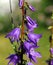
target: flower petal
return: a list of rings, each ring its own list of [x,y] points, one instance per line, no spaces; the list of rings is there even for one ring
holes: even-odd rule
[[[20,36],[20,28],[16,28],[14,29],[5,36],[6,38],[10,38],[10,41],[14,42],[15,40],[18,41]]]
[[[50,48],[50,51],[53,55],[53,48]]]
[[[24,45],[25,50],[29,52],[31,48],[35,48],[35,46],[29,42],[27,40],[26,42],[25,40]]]
[[[19,0],[19,7],[21,8],[23,4],[23,0]]]
[[[27,62],[27,65],[33,65],[33,63],[31,62]]]
[[[36,29],[38,27],[38,23],[37,25],[36,21],[31,21],[31,23],[27,21],[26,26],[29,31],[33,31],[35,27]]]
[[[16,54],[12,54],[8,57],[6,58],[10,60],[8,63],[8,65],[11,65],[9,64],[13,63],[13,65],[15,65],[19,62],[20,58],[21,57]]]
[[[29,9],[32,11],[35,11],[35,8],[33,6],[29,5]]]
[[[29,40],[35,44],[35,43],[39,41],[39,39],[43,36],[40,34],[36,34],[29,32],[27,35]]]

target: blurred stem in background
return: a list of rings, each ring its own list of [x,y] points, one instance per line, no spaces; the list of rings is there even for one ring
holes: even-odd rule
[[[10,10],[11,17],[12,29],[14,29],[14,24],[13,20],[12,9],[11,0],[9,0]]]

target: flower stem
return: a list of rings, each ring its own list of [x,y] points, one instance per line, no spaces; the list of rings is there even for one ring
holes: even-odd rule
[[[14,29],[14,25],[13,20],[12,11],[11,0],[9,0],[10,10],[11,17],[12,29]]]
[[[24,0],[23,0],[22,11],[22,21],[21,32],[21,65],[23,65],[23,42],[22,42],[24,38]]]

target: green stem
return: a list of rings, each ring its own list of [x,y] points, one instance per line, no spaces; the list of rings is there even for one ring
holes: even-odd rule
[[[9,0],[10,9],[11,19],[12,25],[12,29],[14,29],[14,25],[13,21],[12,12],[11,0]]]

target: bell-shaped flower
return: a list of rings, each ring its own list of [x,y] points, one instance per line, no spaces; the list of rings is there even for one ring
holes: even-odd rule
[[[36,63],[37,62],[36,58],[29,53],[27,53],[27,56],[28,58]]]
[[[37,34],[29,32],[27,35],[28,39],[35,44],[35,43],[39,41],[39,39],[43,36],[41,34]]]
[[[36,42],[36,45],[35,45],[28,41],[26,41],[23,43],[24,49],[27,51],[25,52],[29,52],[31,48],[38,48],[39,46],[38,47]]]
[[[35,8],[32,6],[30,5],[28,6],[31,11],[35,11]]]
[[[23,0],[19,0],[19,7],[22,8],[23,2]]]
[[[34,48],[32,48],[31,47],[30,52],[27,53],[27,57],[28,55],[29,59],[35,61],[33,62],[37,62],[36,58],[39,57],[37,58],[41,58],[41,56],[39,52],[35,52]]]
[[[27,62],[27,64],[25,65],[35,65],[31,62]]]
[[[50,65],[53,65],[53,60],[52,58],[51,63]]]
[[[52,55],[53,53],[53,48],[50,48],[50,51]]]
[[[4,37],[9,38],[10,38],[12,42],[16,41],[14,40],[19,41],[20,33],[20,28],[16,28],[14,29]]]
[[[36,57],[37,58],[41,58],[41,57],[40,53],[35,51],[33,47],[32,49],[31,47],[30,52],[31,55]]]
[[[29,31],[33,31],[35,27],[36,29],[38,26],[37,22],[36,24],[36,19],[35,21],[31,21],[31,23],[28,21],[26,22],[26,26],[28,30]]]
[[[6,58],[10,60],[8,63],[8,65],[10,65],[12,62],[13,64],[14,65],[18,64],[20,60],[20,56],[17,55],[17,54],[13,54],[8,57]]]
[[[26,20],[31,24],[33,24],[33,20],[34,21],[30,16],[26,16]]]
[[[51,59],[50,59],[46,61],[48,64],[49,65],[53,65],[53,58]]]

